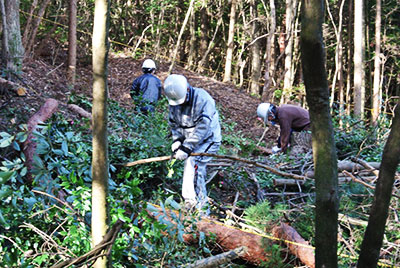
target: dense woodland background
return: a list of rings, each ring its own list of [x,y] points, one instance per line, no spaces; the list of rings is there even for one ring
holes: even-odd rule
[[[109,199],[110,227],[123,218],[124,224],[114,243],[111,261],[113,267],[177,267],[223,251],[214,238],[200,236],[193,248],[182,242],[181,230],[153,220],[144,209],[147,202],[178,208],[182,165],[169,161],[126,168],[116,164],[169,154],[169,132],[166,120],[167,104],[164,98],[157,106],[157,112],[151,119],[137,113],[129,95],[130,84],[141,72],[141,62],[146,58],[153,58],[158,64],[157,76],[162,80],[171,72],[185,74],[193,86],[205,88],[216,100],[223,124],[224,139],[220,154],[234,156],[261,163],[279,172],[274,172],[238,161],[216,160],[211,167],[208,189],[213,205],[213,217],[232,227],[248,228],[260,235],[267,235],[281,222],[290,223],[306,241],[315,246],[314,211],[316,186],[310,174],[316,172],[311,151],[306,147],[293,148],[289,155],[270,155],[268,148],[276,141],[278,128],[270,128],[266,134],[263,125],[255,119],[256,106],[264,100],[277,104],[292,103],[311,108],[306,100],[304,61],[300,44],[303,1],[292,0],[282,1],[122,1],[110,2],[108,77],[110,190]],[[90,251],[91,185],[91,130],[90,114],[92,107],[92,35],[95,1],[22,0],[18,1],[1,0],[2,28],[2,73],[0,93],[0,186],[0,262],[6,267],[49,267],[64,260],[77,258]],[[397,1],[342,1],[325,1],[322,29],[328,98],[339,165],[338,267],[355,267],[366,228],[378,175],[377,170],[389,135],[395,136],[393,120],[400,93],[400,48],[399,44],[400,8]],[[390,208],[372,212],[388,212],[388,218],[378,264],[382,266],[399,265],[400,245],[398,213],[399,177],[398,156],[390,160],[396,173],[386,186],[394,190],[392,200],[383,200]],[[290,254],[285,256],[285,246],[266,242],[267,261],[255,264],[247,260],[232,261],[220,267],[294,267],[303,261]],[[35,147],[31,159],[26,150],[32,129],[26,125],[50,98],[56,101],[54,110],[33,132]],[[304,181],[290,181],[280,172],[309,177]],[[317,63],[307,67],[322,69]],[[88,264],[81,259],[78,266]]]

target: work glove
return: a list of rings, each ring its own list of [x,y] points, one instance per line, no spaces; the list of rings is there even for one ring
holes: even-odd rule
[[[188,154],[182,150],[180,149],[178,150],[177,150],[176,154],[175,152],[174,158],[180,160],[184,160],[188,158]]]
[[[276,146],[275,145],[272,149],[272,153],[275,153],[273,154],[280,152],[281,150],[282,149]]]
[[[178,140],[174,142],[173,143],[171,146],[171,150],[173,153],[178,150],[178,149],[181,145],[181,142]]]

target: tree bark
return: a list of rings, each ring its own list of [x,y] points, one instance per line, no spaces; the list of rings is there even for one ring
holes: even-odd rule
[[[280,226],[277,226],[272,229],[272,233],[274,237],[279,238],[283,240],[291,242],[296,242],[294,243],[286,243],[289,249],[292,254],[300,259],[302,263],[306,265],[310,268],[315,268],[315,263],[314,250],[310,245],[309,247],[303,246],[297,244],[309,245],[308,242],[303,239],[297,232],[294,228],[285,223],[281,223]]]
[[[260,88],[261,66],[261,48],[260,39],[257,40],[259,33],[260,26],[258,20],[257,4],[255,0],[250,0],[250,14],[252,22],[251,29],[251,37],[252,41],[251,50],[251,70],[250,89],[250,93],[256,96],[260,96]]]
[[[375,30],[375,44],[374,67],[374,77],[373,84],[372,105],[372,117],[371,119],[372,125],[376,126],[378,118],[380,114],[380,106],[381,98],[380,100],[381,93],[380,81],[381,75],[380,76],[381,62],[381,58],[380,60],[381,54],[380,50],[381,44],[381,0],[376,0],[376,7]]]
[[[75,0],[70,0],[69,3],[69,17],[68,48],[68,60],[67,79],[72,87],[75,85],[76,67],[76,60],[77,38],[77,1]]]
[[[265,76],[264,74],[265,81],[262,94],[262,100],[265,102],[273,102],[273,90],[271,90],[271,83],[274,78],[275,68],[275,63],[274,59],[275,53],[274,54],[275,46],[276,19],[275,2],[274,0],[270,0],[270,24],[267,41],[266,49]]]
[[[36,129],[37,125],[42,122],[44,122],[52,116],[56,111],[58,107],[58,101],[50,98],[46,100],[42,107],[30,118],[27,124],[28,132],[28,137],[24,144],[23,149],[26,159],[25,164],[28,170],[27,179],[29,183],[32,183],[33,178],[32,178],[33,158],[36,152],[36,142],[32,140],[34,137],[33,133]]]
[[[3,67],[2,65],[3,72],[6,76],[7,80],[15,81],[15,77],[22,71],[22,66],[24,53],[24,49],[22,45],[19,11],[20,1],[18,0],[1,0],[1,10],[3,31],[2,44],[2,59]]]
[[[293,56],[294,32],[294,23],[296,15],[297,6],[298,0],[286,0],[286,36],[285,40],[287,43],[285,47],[284,80],[283,91],[281,99],[281,104],[286,103],[289,97],[292,86],[293,78],[294,77],[293,70]]]
[[[301,43],[302,65],[303,68],[307,102],[310,109],[310,117],[312,124],[312,140],[315,171],[316,199],[315,224],[316,267],[337,267],[337,230],[339,201],[338,193],[337,157],[334,140],[334,136],[329,104],[329,92],[326,75],[325,62],[325,55],[322,30],[322,26],[324,15],[324,0],[302,0],[302,15]]]
[[[362,268],[376,267],[378,261],[384,233],[393,186],[396,170],[400,162],[400,101],[399,101],[395,110],[395,116],[394,116],[389,137],[384,148],[381,165],[381,169],[379,173],[377,184],[375,188],[375,194],[371,209],[367,227],[361,247],[361,251],[357,265],[357,267]]]
[[[223,82],[230,82],[231,80],[232,61],[233,57],[234,43],[235,26],[236,10],[237,0],[231,0],[230,18],[228,34],[228,39],[226,55],[225,64],[225,70],[223,80]]]
[[[364,23],[363,0],[354,0],[354,114],[362,119],[364,117],[365,95],[365,82],[364,59]]]
[[[96,0],[95,3],[93,33],[92,45],[93,49],[93,56],[92,60],[93,66],[93,95],[92,118],[93,133],[92,144],[93,151],[92,154],[92,215],[91,219],[92,243],[93,248],[100,243],[107,232],[109,219],[106,199],[108,192],[108,176],[109,172],[108,153],[107,126],[107,97],[108,93],[107,84],[107,69],[109,44],[108,41],[109,17],[109,8],[110,4],[109,0]],[[94,265],[95,268],[106,267],[108,262],[107,257],[103,257],[97,259]]]

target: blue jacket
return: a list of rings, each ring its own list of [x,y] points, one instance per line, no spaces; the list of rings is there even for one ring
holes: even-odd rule
[[[188,153],[195,152],[203,152],[207,150],[208,145],[214,142],[221,142],[221,130],[218,111],[216,109],[215,102],[211,96],[203,89],[190,87],[189,94],[189,98],[183,104],[175,106],[169,106],[169,124],[171,127],[173,141],[180,140],[182,143],[182,149]]]
[[[141,96],[141,102],[140,106],[144,107],[150,103],[154,104],[160,99],[162,90],[162,86],[161,81],[157,77],[150,73],[145,73],[134,80],[132,84],[130,94],[134,100]]]

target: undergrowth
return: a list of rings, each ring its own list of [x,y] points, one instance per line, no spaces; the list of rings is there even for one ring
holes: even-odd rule
[[[62,260],[82,255],[91,249],[90,229],[91,219],[91,143],[90,122],[85,119],[70,118],[58,112],[47,122],[39,126],[34,134],[37,145],[32,185],[26,184],[27,174],[22,146],[27,137],[27,126],[21,125],[18,131],[12,133],[0,132],[0,152],[3,156],[0,169],[0,266],[5,267],[49,267]],[[177,217],[178,229],[167,222],[153,220],[148,211],[155,205],[179,210],[181,180],[183,169],[183,162],[173,160],[126,167],[120,164],[152,157],[170,155],[171,136],[167,121],[166,99],[162,99],[156,107],[157,112],[147,116],[125,108],[113,101],[109,100],[109,158],[110,168],[108,200],[111,226],[119,220],[125,222],[112,249],[112,267],[179,267],[218,252],[211,238],[202,233],[197,234],[197,245],[191,247],[183,242],[183,226],[191,223],[185,219]],[[289,200],[282,195],[260,201],[255,196],[254,181],[258,182],[262,191],[286,191],[273,186],[273,180],[280,177],[260,169],[254,170],[245,165],[232,164],[214,168],[216,176],[208,185],[210,197],[214,200],[214,209],[225,212],[234,208],[221,203],[223,197],[233,203],[235,193],[240,193],[240,198],[234,206],[247,224],[263,231],[283,221],[287,222],[295,228],[303,238],[313,244],[314,184],[309,182],[302,187],[303,197]],[[341,220],[339,227],[339,248],[341,256],[353,256],[359,248],[364,231],[373,192],[359,184],[349,183],[340,187],[341,198],[340,213],[359,221],[360,225],[353,224],[349,221]],[[345,131],[336,131],[336,141],[344,140],[344,147],[337,147],[342,156],[356,154],[368,161],[380,161],[384,139],[387,135],[387,122],[371,131],[349,121]],[[236,156],[264,161],[263,157],[254,154],[256,141],[251,141],[236,131],[234,122],[229,122],[221,115],[223,138],[220,154]],[[260,265],[264,267],[294,267],[294,257],[283,262],[280,254],[282,246],[270,242],[266,244],[271,260]],[[391,209],[385,239],[389,244],[400,239],[397,212]],[[291,164],[292,159],[284,155],[275,155],[268,160],[278,164],[282,163]],[[70,101],[90,108],[90,102],[73,94]],[[347,267],[355,262],[352,258],[339,257],[340,265]],[[227,224],[234,224],[234,220],[223,214],[219,214]],[[222,267],[244,267],[239,263],[230,263]],[[398,258],[389,253],[392,263],[400,262]],[[392,207],[398,207],[398,199],[393,199]]]

